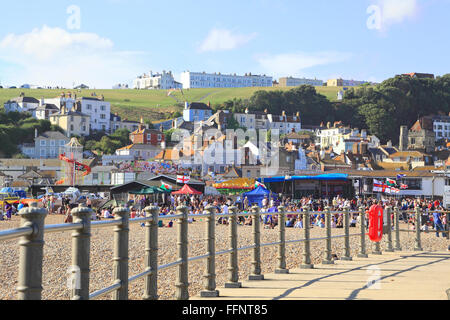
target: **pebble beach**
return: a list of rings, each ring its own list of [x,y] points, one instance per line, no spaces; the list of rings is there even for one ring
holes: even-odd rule
[[[70,291],[67,286],[68,270],[71,265],[71,249],[72,243],[71,232],[45,234],[43,270],[43,286],[42,299],[47,300],[70,300]],[[92,229],[91,249],[90,293],[112,284],[113,270],[113,228]],[[16,289],[18,274],[19,248],[17,239],[0,242],[0,300],[15,300],[17,295]],[[144,271],[145,228],[138,224],[131,224],[129,238],[129,277],[133,276]],[[177,260],[177,232],[176,228],[159,228],[159,265],[164,265]],[[206,223],[200,219],[189,225],[189,257],[204,255],[206,251],[205,235]],[[175,300],[176,267],[158,272],[158,292],[160,300]],[[189,263],[189,296],[197,296],[203,288],[203,278],[206,260]],[[448,249],[450,241],[441,237],[437,238],[434,232],[422,233],[422,246],[425,251],[444,251]],[[273,273],[277,266],[278,246],[261,248],[262,273]],[[287,269],[296,269],[302,263],[303,243],[295,243],[286,245]],[[239,276],[241,281],[246,280],[251,271],[252,250],[239,251]],[[228,255],[216,257],[217,288],[223,287],[228,278]],[[224,225],[216,225],[216,251],[229,250],[229,227]],[[253,244],[252,226],[238,226],[238,247],[248,246]],[[312,262],[319,265],[324,255],[325,240],[311,242]],[[141,300],[144,288],[144,278],[130,284],[129,289],[129,298],[133,300]],[[261,225],[261,244],[277,242],[279,237],[278,229],[265,229]],[[415,235],[414,231],[401,232],[401,244],[404,251],[413,251]],[[303,229],[286,228],[286,241],[303,239]],[[333,240],[332,251],[339,259],[344,249],[344,238]],[[0,230],[20,227],[20,219],[14,216],[12,221],[0,221]],[[351,255],[355,257],[359,250],[360,236],[350,237]],[[59,215],[51,215],[46,218],[46,224],[63,224],[64,217]],[[319,238],[327,236],[325,229],[314,227],[311,231],[311,238]],[[343,229],[332,229],[332,235],[343,235]],[[367,238],[367,252],[371,253],[372,245]],[[350,234],[358,234],[359,227],[350,229]],[[407,230],[407,225],[401,222],[401,229]],[[382,249],[386,248],[386,238],[381,245]],[[106,296],[101,299],[109,300],[111,296]]]

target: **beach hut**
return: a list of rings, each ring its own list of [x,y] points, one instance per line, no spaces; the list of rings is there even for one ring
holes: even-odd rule
[[[176,192],[173,192],[172,195],[200,195],[203,193],[194,189],[188,185],[186,183],[182,189]]]
[[[271,192],[261,186],[259,186],[259,187],[249,192],[243,194],[242,197],[244,200],[246,196],[247,197],[250,205],[256,204],[261,207],[262,207],[262,201],[266,196],[269,200],[270,195],[271,196]],[[273,198],[275,196],[273,195],[272,195]]]

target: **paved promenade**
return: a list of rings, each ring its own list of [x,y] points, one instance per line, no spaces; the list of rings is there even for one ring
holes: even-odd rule
[[[325,300],[329,299],[338,300],[448,300],[446,290],[450,289],[450,252],[399,252],[391,253],[383,252],[382,256],[370,254],[368,259],[354,257],[352,261],[335,261],[335,265],[317,265],[311,270],[296,269],[285,275],[265,274],[265,281],[244,281],[242,289],[219,289],[221,297],[213,299],[236,300]],[[195,296],[192,300],[205,300]],[[368,284],[370,280],[374,280],[373,285]]]

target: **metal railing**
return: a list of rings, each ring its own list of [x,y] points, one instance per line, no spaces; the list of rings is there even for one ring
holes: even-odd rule
[[[116,208],[113,212],[115,220],[91,222],[92,210],[81,206],[71,211],[75,221],[71,224],[51,225],[45,226],[46,210],[38,208],[36,203],[20,211],[21,227],[16,229],[0,231],[0,241],[19,238],[20,254],[19,263],[18,300],[40,300],[42,291],[42,268],[44,243],[44,233],[51,233],[72,231],[72,265],[78,273],[78,285],[71,290],[71,300],[81,300],[98,299],[110,294],[116,300],[128,300],[128,285],[144,278],[145,282],[143,300],[158,300],[158,272],[167,269],[177,267],[176,300],[189,300],[188,266],[191,262],[206,260],[204,288],[200,295],[204,297],[216,297],[220,294],[216,287],[215,257],[229,255],[227,288],[240,288],[238,255],[240,251],[252,250],[252,268],[248,280],[263,280],[261,261],[261,248],[266,247],[278,246],[277,264],[275,273],[284,274],[289,273],[286,264],[286,246],[303,242],[304,248],[300,268],[309,269],[313,268],[310,245],[312,241],[325,241],[326,245],[322,264],[333,264],[332,249],[332,240],[344,239],[344,249],[340,260],[352,260],[350,248],[350,237],[360,237],[358,257],[367,259],[366,236],[367,231],[365,207],[351,213],[349,207],[341,211],[332,211],[327,207],[323,212],[311,212],[309,207],[304,207],[302,212],[286,212],[285,207],[279,207],[276,213],[262,213],[278,216],[279,241],[271,243],[261,243],[261,209],[257,206],[252,207],[250,212],[239,212],[238,207],[231,207],[229,214],[216,214],[216,207],[208,206],[204,214],[188,215],[188,207],[179,206],[175,215],[159,216],[160,208],[152,206],[145,209],[146,217],[129,220],[129,210],[123,207]],[[89,289],[91,229],[114,227],[113,266],[113,280],[110,286],[91,293]],[[129,225],[135,223],[145,223],[145,269],[142,273],[128,277]],[[164,265],[158,265],[158,229],[159,220],[177,220],[177,260]],[[196,257],[188,257],[188,219],[192,218],[206,218],[205,238],[207,251],[204,255]],[[402,250],[400,240],[399,209],[387,207],[387,251]],[[215,224],[217,218],[229,218],[229,249],[217,253],[215,246]],[[252,224],[253,245],[238,248],[238,217],[252,217]],[[286,215],[302,216],[303,228],[303,239],[286,241]],[[311,214],[325,214],[326,237],[310,238]],[[332,215],[343,215],[343,235],[332,236]],[[360,233],[350,234],[350,214],[360,216]],[[421,252],[421,229],[416,227],[415,250]],[[381,254],[380,243],[376,243],[371,254]],[[416,221],[420,221],[422,212],[418,209],[414,211]],[[392,229],[391,214],[393,210],[394,218]],[[449,223],[450,213],[445,211]]]

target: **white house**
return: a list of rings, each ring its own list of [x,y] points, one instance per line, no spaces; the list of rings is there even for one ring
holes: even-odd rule
[[[90,129],[92,130],[110,132],[111,106],[109,102],[105,102],[103,98],[91,97],[83,97],[77,100],[77,111],[89,116],[90,118]]]
[[[243,76],[235,75],[227,75],[219,73],[206,73],[185,71],[181,75],[181,82],[183,86],[183,89],[198,88],[226,88],[249,87],[272,87],[273,83],[273,78],[265,75],[253,75],[250,73]]]
[[[114,166],[96,166],[92,168],[91,174],[90,174],[84,178],[83,185],[111,185],[112,179],[112,172],[118,169]]]
[[[135,160],[140,160],[138,159],[147,160],[154,159],[161,151],[162,150],[160,146],[156,146],[149,144],[133,144],[117,150],[116,151],[116,155],[119,156],[129,157],[130,156],[134,157]]]
[[[297,132],[301,131],[301,120],[299,112],[293,116],[286,116],[286,113],[283,111],[281,116],[278,115],[268,114],[267,119],[268,117],[268,129],[278,129],[280,134],[280,135],[287,134],[293,132]]]
[[[380,146],[380,142],[379,138],[373,135],[369,136],[366,130],[361,130],[361,134],[358,129],[352,129],[349,127],[345,127],[335,127],[331,128],[323,129],[318,132],[317,136],[320,142],[320,146],[322,150],[332,147],[335,154],[340,154],[344,152],[353,151],[353,147],[355,143],[358,144],[362,142],[368,142],[368,148],[377,148]]]
[[[23,94],[22,93],[19,97],[11,99],[4,103],[4,108],[7,113],[10,112],[29,112],[33,114],[33,117],[35,114],[35,110],[39,107],[40,101],[35,98],[31,97],[27,97]]]
[[[133,81],[133,87],[136,89],[150,89],[161,90],[178,89],[182,89],[182,84],[176,81],[175,80],[173,75],[171,71],[168,72],[164,71],[161,73],[153,73],[151,70],[150,73],[140,76]]]

